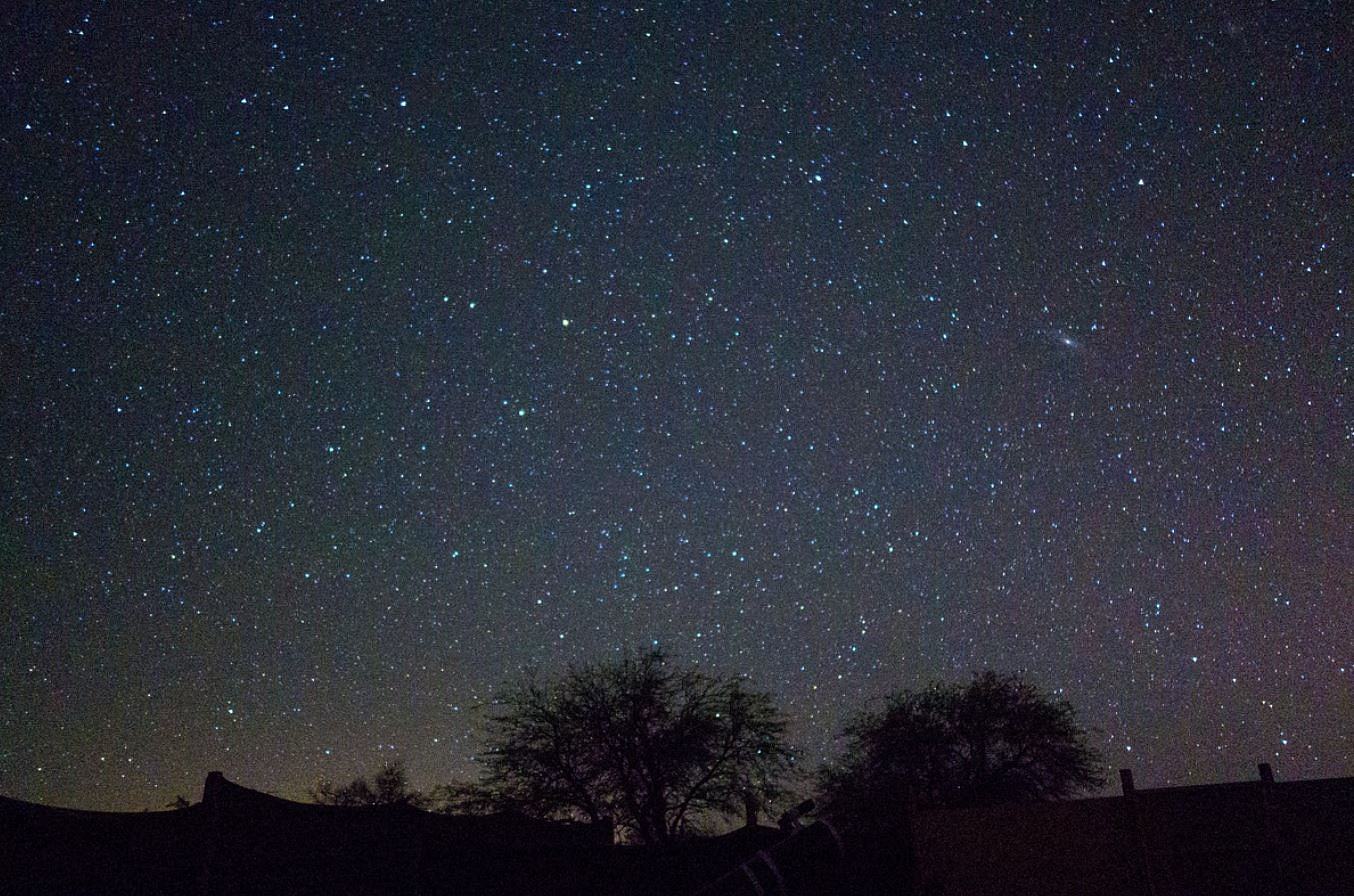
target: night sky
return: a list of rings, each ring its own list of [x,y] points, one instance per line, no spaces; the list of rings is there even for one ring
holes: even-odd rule
[[[25,2],[3,14],[3,222],[0,241],[0,794],[61,805],[135,810],[198,794],[207,771],[296,798],[321,775],[344,780],[399,755],[420,788],[475,772],[489,696],[507,679],[652,645],[774,692],[810,765],[831,754],[840,722],[890,690],[1016,668],[1076,706],[1112,766],[1131,766],[1144,787],[1248,778],[1267,760],[1281,779],[1354,775],[1354,533],[1349,302],[1354,263],[1354,30],[1338,2],[1181,12],[1198,4],[850,3],[424,4],[386,3],[120,3]]]

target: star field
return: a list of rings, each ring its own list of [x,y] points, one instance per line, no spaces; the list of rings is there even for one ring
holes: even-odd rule
[[[1260,760],[1286,778],[1354,775],[1354,526],[1350,420],[1351,28],[1335,2],[1198,13],[1142,5],[900,4],[419,4],[185,3],[179,13],[60,2],[4,13],[4,246],[0,407],[0,794],[55,804],[120,809],[161,806],[217,768],[245,784],[297,797],[320,776],[342,779],[400,755],[419,787],[474,773],[488,698],[505,679],[652,644],[775,692],[809,764],[831,754],[840,722],[888,691],[985,669],[1020,669],[1073,704],[1110,760],[1149,786],[1253,777]]]

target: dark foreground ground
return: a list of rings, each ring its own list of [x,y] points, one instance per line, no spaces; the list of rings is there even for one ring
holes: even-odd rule
[[[1135,791],[1126,777],[1123,796],[975,809],[901,813],[901,823],[873,831],[820,820],[790,832],[755,826],[663,849],[614,846],[609,827],[551,823],[512,815],[446,816],[403,807],[339,808],[290,802],[233,784],[217,774],[209,776],[201,804],[169,812],[101,813],[53,808],[0,798],[0,896],[80,894],[191,894],[195,896],[250,894],[441,896],[627,896],[869,894],[1168,896],[1215,893],[1242,896],[1354,896],[1354,778],[1276,783],[1265,767],[1261,780],[1200,787]]]

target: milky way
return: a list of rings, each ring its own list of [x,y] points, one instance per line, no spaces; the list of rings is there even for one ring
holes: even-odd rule
[[[1348,294],[1351,274],[1350,30],[1336,3],[1269,5],[1249,16],[1095,4],[780,4],[446,4],[192,3],[167,16],[138,4],[35,4],[3,14],[5,86],[0,561],[0,794],[58,804],[139,810],[197,793],[207,770],[289,796],[401,755],[419,787],[474,773],[489,697],[505,679],[651,645],[720,673],[744,673],[777,696],[808,765],[832,754],[840,722],[890,690],[1016,668],[1075,705],[1112,766],[1131,766],[1144,786],[1250,778],[1263,760],[1283,779],[1354,774],[1354,590]]]

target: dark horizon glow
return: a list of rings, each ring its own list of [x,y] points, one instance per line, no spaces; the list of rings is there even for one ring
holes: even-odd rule
[[[1131,766],[1141,787],[1252,778],[1263,760],[1283,779],[1354,775],[1354,580],[1348,297],[1350,278],[1349,30],[1334,2],[1234,13],[1048,4],[1023,13],[997,3],[644,5],[454,4],[445,11],[394,1],[327,8],[279,4],[189,5],[183,13],[59,3],[3,16],[9,93],[0,447],[5,512],[0,522],[0,794],[57,805],[140,810],[198,794],[207,771],[294,798],[321,776],[344,781],[398,755],[419,788],[474,773],[487,699],[504,680],[652,644],[775,693],[810,766],[831,755],[840,723],[887,692],[985,669],[1020,670],[1075,706],[1113,766]]]

